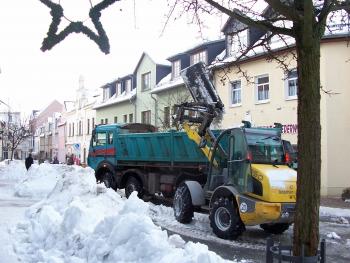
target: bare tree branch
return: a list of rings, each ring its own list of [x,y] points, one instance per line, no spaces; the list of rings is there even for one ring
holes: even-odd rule
[[[299,21],[303,19],[303,16],[300,14],[298,12],[295,8],[295,7],[291,5],[287,5],[283,4],[280,0],[265,0],[276,12],[284,16],[288,19],[294,21]]]
[[[283,28],[272,25],[271,22],[254,20],[245,15],[237,9],[230,10],[215,1],[211,0],[205,0],[208,4],[212,5],[220,11],[226,14],[231,17],[232,17],[249,26],[251,26],[267,31],[272,31],[278,34],[288,35],[290,36],[294,36],[293,30],[287,28]]]

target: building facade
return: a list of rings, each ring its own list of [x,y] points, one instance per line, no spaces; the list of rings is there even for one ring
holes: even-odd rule
[[[174,113],[174,105],[183,103],[184,102],[192,101],[191,95],[185,86],[182,78],[180,75],[180,71],[198,62],[203,62],[207,65],[209,65],[215,60],[217,55],[221,53],[225,48],[225,40],[222,39],[203,43],[183,52],[172,56],[167,59],[171,64],[171,72],[158,83],[150,92],[155,99],[157,112],[156,116],[158,120],[157,125],[160,129],[167,129],[173,126],[171,117]]]
[[[94,108],[96,111],[96,118],[97,124],[120,123],[126,123],[135,121],[136,111],[136,84],[135,79],[133,74],[129,74],[103,86],[102,88],[103,92],[103,96],[100,102],[95,104]]]
[[[86,164],[92,131],[96,123],[96,112],[93,108],[96,101],[96,97],[89,92],[84,86],[84,81],[83,77],[80,77],[79,82],[79,87],[76,93],[76,100],[66,104],[66,111],[63,116],[63,120],[65,128],[64,132],[65,136],[65,149],[66,161],[69,156],[74,155],[74,159],[76,164]],[[62,142],[62,128],[59,129],[60,139],[61,144]]]
[[[240,43],[231,40],[235,38],[233,30],[225,25],[224,30],[228,42],[226,48],[221,57],[221,62],[213,66],[214,84],[225,105],[225,112],[222,124],[223,128],[233,127],[241,124],[242,119],[251,121],[253,125],[258,127],[273,126],[275,122],[283,124],[282,137],[296,145],[298,133],[297,111],[298,93],[296,63],[295,58],[292,54],[294,49],[291,41],[288,48],[284,46],[286,41],[271,43],[275,46],[274,53],[275,57],[283,58],[288,68],[284,67],[276,60],[270,60],[267,52],[261,49],[254,52],[237,62],[237,54],[242,46],[246,48],[250,46],[249,42],[254,38],[250,36],[251,31],[248,27],[244,32],[238,25],[239,33],[245,32],[246,38],[240,38]],[[339,195],[345,187],[350,187],[350,181],[347,177],[346,167],[347,159],[347,150],[350,146],[350,142],[346,138],[346,133],[350,127],[350,104],[346,101],[350,94],[348,87],[350,80],[350,66],[348,62],[350,51],[348,44],[349,33],[326,36],[321,42],[321,85],[323,90],[330,91],[331,95],[321,92],[321,125],[322,129],[321,142],[321,156],[322,160],[321,173],[321,195]],[[243,40],[248,42],[242,43]]]
[[[45,109],[41,111],[36,113],[31,120],[31,129],[33,133],[32,143],[32,153],[35,158],[42,161],[46,160],[51,161],[55,155],[57,157],[58,149],[57,139],[58,135],[58,125],[59,119],[61,115],[64,110],[64,105],[54,99]]]

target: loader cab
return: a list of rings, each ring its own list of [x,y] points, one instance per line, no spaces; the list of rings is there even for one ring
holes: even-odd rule
[[[209,191],[214,191],[219,185],[233,185],[240,192],[244,192],[251,191],[252,187],[250,172],[250,161],[248,157],[248,148],[244,132],[241,128],[235,128],[233,129],[225,130],[218,136],[217,141],[213,148],[212,159],[209,165],[208,188]]]
[[[237,191],[241,193],[251,193],[257,196],[262,196],[263,192],[263,187],[257,176],[253,176],[252,169],[253,164],[266,165],[271,167],[281,165],[285,165],[284,152],[279,130],[271,128],[267,129],[261,128],[233,128],[222,132],[217,138],[217,141],[213,148],[212,157],[209,166],[207,187],[209,191],[214,191],[218,186],[225,185],[233,185]]]

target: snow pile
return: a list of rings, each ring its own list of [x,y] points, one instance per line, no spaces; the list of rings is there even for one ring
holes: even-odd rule
[[[20,197],[41,198],[39,199],[46,197],[52,190],[55,186],[59,178],[67,171],[74,171],[75,166],[59,165],[54,165],[46,163],[43,163],[39,165],[33,164],[23,177],[22,176],[23,180],[18,183],[15,188],[15,195]]]
[[[339,235],[338,234],[334,232],[331,232],[327,234],[327,237],[331,239],[341,239]]]
[[[350,218],[350,209],[346,209],[338,208],[327,207],[321,206],[320,209],[320,216],[332,216],[341,217]]]
[[[153,223],[149,215],[149,205],[138,198],[136,193],[131,195],[129,199],[125,199],[113,191],[95,183],[94,171],[89,168],[71,167],[64,171],[54,188],[47,197],[27,210],[26,215],[27,221],[17,225],[13,232],[16,236],[15,251],[23,262],[72,262],[76,263],[91,262],[228,262],[209,250],[206,245],[190,242],[186,243],[180,236],[174,235],[169,237],[167,233]]]
[[[0,163],[0,179],[4,179],[12,181],[19,181],[26,177],[27,170],[26,170],[25,166],[24,161],[18,160],[9,161],[11,160],[6,160],[1,162]]]

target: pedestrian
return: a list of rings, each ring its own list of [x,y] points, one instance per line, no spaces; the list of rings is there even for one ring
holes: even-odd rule
[[[27,170],[30,168],[33,163],[33,159],[31,154],[29,154],[29,155],[25,160],[25,165]]]
[[[67,161],[68,166],[69,165],[73,165],[74,163],[74,154],[71,154]]]
[[[55,164],[59,164],[59,162],[57,156],[55,156],[52,163]]]

